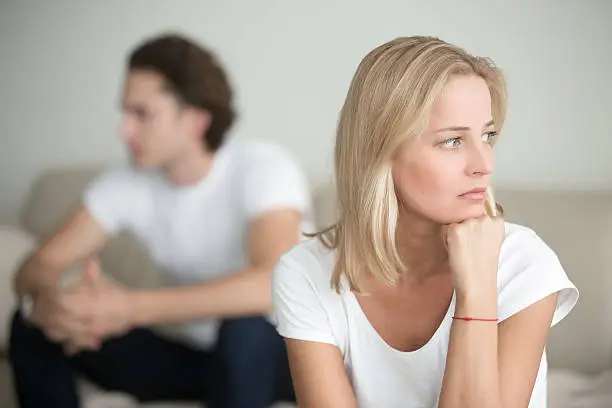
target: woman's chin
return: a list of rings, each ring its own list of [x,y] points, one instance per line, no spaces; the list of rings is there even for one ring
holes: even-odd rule
[[[455,224],[463,222],[470,219],[480,218],[481,217],[487,215],[484,205],[479,206],[475,206],[469,209],[463,209],[462,211],[458,211],[450,217],[446,217],[446,221],[448,221],[443,224]]]

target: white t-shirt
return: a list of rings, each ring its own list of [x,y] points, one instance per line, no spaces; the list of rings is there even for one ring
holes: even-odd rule
[[[328,250],[318,240],[312,239],[302,243],[283,256],[275,271],[273,285],[275,316],[278,332],[284,337],[332,344],[337,346],[342,353],[346,370],[353,387],[360,408],[432,408],[437,407],[445,366],[455,301],[454,295],[444,320],[428,343],[414,352],[401,352],[392,348],[380,337],[368,320],[356,298],[345,283],[339,295],[331,286],[331,278],[335,260],[335,251]],[[506,222],[506,236],[500,252],[498,275],[498,318],[502,321],[550,294],[560,291],[552,325],[556,324],[568,314],[577,302],[579,292],[568,278],[554,252],[530,229]],[[546,408],[547,369],[546,354],[544,352],[529,408]]]
[[[170,284],[185,285],[199,283],[223,275],[236,272],[248,266],[247,237],[249,222],[263,213],[279,208],[296,208],[304,214],[302,232],[313,232],[314,225],[309,188],[305,175],[291,155],[279,146],[256,140],[229,139],[216,154],[212,171],[197,184],[181,187],[170,184],[159,170],[145,170],[130,168],[113,169],[103,173],[90,185],[85,194],[84,202],[94,218],[113,234],[123,229],[131,230],[144,244],[150,255]],[[219,324],[218,319],[208,319],[180,326],[180,331],[186,341],[204,349],[209,348],[215,343]]]

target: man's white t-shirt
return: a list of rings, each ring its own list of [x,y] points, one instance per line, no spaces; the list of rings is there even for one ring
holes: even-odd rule
[[[171,285],[186,285],[200,283],[223,275],[237,272],[249,265],[247,236],[250,221],[265,213],[278,208],[296,208],[304,214],[302,232],[313,232],[314,225],[309,188],[305,175],[292,156],[279,146],[259,140],[229,139],[216,153],[212,169],[198,184],[181,187],[171,184],[159,170],[145,170],[128,167],[109,170],[101,174],[86,190],[84,202],[93,217],[111,233],[126,229],[138,237],[148,250],[151,257]],[[216,343],[219,319],[206,319],[182,325],[179,331],[185,341],[206,350]]]
[[[360,408],[437,408],[445,366],[455,301],[454,295],[444,320],[428,343],[414,352],[401,352],[390,347],[378,334],[368,320],[356,298],[346,284],[339,294],[331,287],[331,277],[335,262],[335,251],[326,249],[316,238],[300,244],[282,257],[275,271],[273,283],[275,318],[278,332],[284,337],[336,345],[342,353],[346,370]],[[556,324],[568,314],[577,302],[579,292],[568,278],[554,252],[530,229],[506,222],[506,235],[500,253],[498,275],[498,316],[501,322],[548,295],[560,291],[552,325]],[[543,354],[529,408],[546,408],[547,369],[546,353]]]

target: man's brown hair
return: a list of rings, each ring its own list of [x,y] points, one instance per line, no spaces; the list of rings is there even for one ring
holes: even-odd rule
[[[232,90],[225,72],[213,54],[191,40],[178,34],[165,34],[147,40],[138,46],[131,52],[128,62],[128,69],[133,70],[140,69],[155,72],[164,78],[171,92],[177,97],[180,102],[209,112],[211,116],[211,122],[209,128],[204,132],[203,139],[207,148],[214,153],[223,143],[226,133],[234,122],[235,116],[232,106]]]

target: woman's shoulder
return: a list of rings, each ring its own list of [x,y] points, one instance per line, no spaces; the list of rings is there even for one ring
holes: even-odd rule
[[[506,222],[505,225],[505,236],[501,247],[499,259],[500,259],[500,266],[507,266],[508,264],[523,263],[535,259],[547,258],[555,259],[558,257],[554,251],[535,230],[527,226]]]
[[[336,259],[336,250],[328,248],[317,238],[307,238],[282,255],[276,268],[275,278],[288,279],[296,279],[305,280],[311,283],[317,291],[331,290],[331,281]]]
[[[568,276],[559,258],[553,249],[532,228],[512,223],[505,223],[505,238],[500,251],[498,274],[498,292],[500,320],[504,320],[526,307],[553,293],[559,293],[558,303],[553,321],[553,325],[562,319],[572,310],[578,299],[579,293],[575,286]]]
[[[332,276],[335,263],[335,250],[328,248],[315,237],[304,241],[282,256],[275,269],[272,288],[274,309],[273,319],[279,333],[284,337],[327,343],[344,347],[346,339],[346,322],[343,313],[343,297],[332,288]]]

